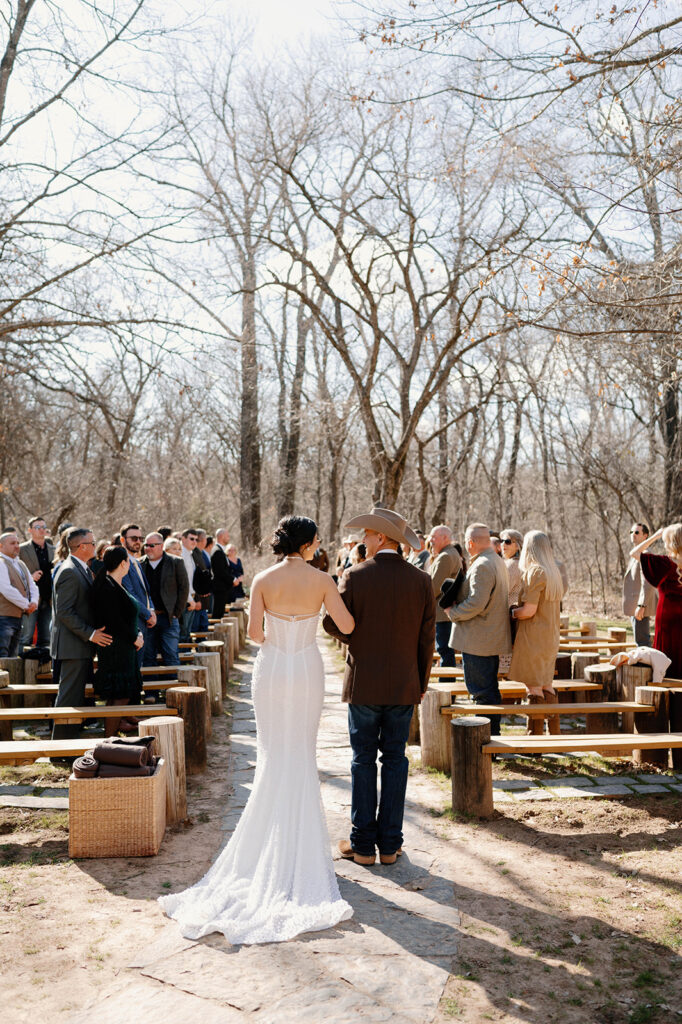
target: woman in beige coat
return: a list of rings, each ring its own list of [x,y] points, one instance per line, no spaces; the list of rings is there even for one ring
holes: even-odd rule
[[[519,565],[522,575],[521,606],[512,610],[512,617],[518,621],[509,674],[512,680],[523,682],[528,689],[529,703],[558,703],[558,698],[553,683],[556,659],[560,641],[560,604],[563,592],[562,580],[548,537],[540,531],[530,531],[525,535]],[[549,732],[557,734],[560,730],[558,716],[549,716],[548,721]],[[542,719],[532,719],[530,731],[543,733]]]

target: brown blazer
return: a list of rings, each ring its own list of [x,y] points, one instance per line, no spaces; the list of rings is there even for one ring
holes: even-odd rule
[[[418,704],[427,687],[432,666],[435,635],[435,604],[429,575],[405,561],[397,554],[385,552],[345,571],[339,585],[339,592],[355,620],[355,628],[350,635],[341,634],[330,615],[324,617],[323,626],[326,632],[348,644],[342,701],[354,704],[398,705]]]

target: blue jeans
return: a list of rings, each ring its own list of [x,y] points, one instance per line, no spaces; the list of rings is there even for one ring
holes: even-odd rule
[[[49,648],[52,611],[51,604],[41,600],[37,609],[29,615],[24,615],[18,650],[23,651],[24,647],[32,645],[36,624],[38,628],[36,646]]]
[[[208,610],[204,609],[199,609],[192,612],[191,632],[207,632],[209,624],[208,619]]]
[[[183,643],[187,643],[191,641],[190,633],[192,629],[195,611],[186,609],[179,618],[179,640]]]
[[[0,616],[0,658],[6,658],[15,657],[17,653],[22,621],[22,617],[4,616]]]
[[[394,854],[403,843],[402,827],[408,771],[408,761],[405,750],[414,709],[413,705],[368,705],[348,704],[348,717],[350,740],[353,753],[351,766],[352,792],[350,841],[353,850],[361,855],[373,856],[377,845],[381,854]],[[377,755],[379,751],[381,762],[381,793],[377,815]]]
[[[638,646],[651,647],[650,626],[650,619],[648,616],[638,621],[633,615],[632,620],[633,633],[634,639]]]
[[[499,656],[481,656],[464,653],[462,655],[465,685],[474,703],[481,704],[501,704],[501,699],[498,680]],[[491,735],[500,735],[500,716],[494,714],[491,718]]]
[[[146,630],[145,643],[143,650],[143,663],[145,667],[154,667],[157,663],[157,653],[161,654],[162,665],[179,665],[179,651],[178,646],[180,630],[178,618],[173,618],[169,621],[167,613],[158,611],[156,625],[152,628]]]
[[[455,652],[449,645],[449,640],[452,628],[452,624],[449,620],[445,622],[437,622],[435,627],[436,631],[436,636],[435,645],[441,660],[441,667],[455,667]]]

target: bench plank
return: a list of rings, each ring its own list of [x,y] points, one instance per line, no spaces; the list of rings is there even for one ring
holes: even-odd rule
[[[508,753],[559,753],[568,752],[649,749],[682,747],[682,733],[636,734],[617,733],[605,735],[548,736],[527,736],[497,737],[482,747],[483,754]]]
[[[58,684],[38,684],[34,685],[20,684],[11,684],[4,687],[0,687],[0,695],[22,694],[37,695],[35,694],[56,695],[58,691]],[[171,687],[189,685],[179,679],[161,680],[157,680],[153,679],[143,684],[143,690],[163,690]],[[88,685],[85,689],[85,696],[94,696],[94,691],[92,685]]]
[[[94,707],[76,706],[42,707],[0,709],[0,721],[7,721],[49,720],[64,718],[76,719],[116,717],[154,717],[158,715],[175,715],[179,712],[174,708],[169,708],[164,705],[121,705],[115,706],[99,705]]]
[[[641,704],[631,701],[605,702],[558,704],[488,705],[466,704],[455,704],[441,708],[441,714],[452,717],[460,715],[480,715],[484,716],[495,715],[511,715],[540,716],[544,717],[549,714],[560,715],[583,715],[607,712],[618,712],[622,711],[647,713],[654,711],[654,706],[650,704]]]

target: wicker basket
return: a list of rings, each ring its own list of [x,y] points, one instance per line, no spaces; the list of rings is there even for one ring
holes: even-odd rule
[[[69,780],[69,856],[75,858],[96,858],[150,856],[158,853],[165,832],[166,820],[166,763],[160,758],[153,776],[123,778],[76,778],[72,775]]]

